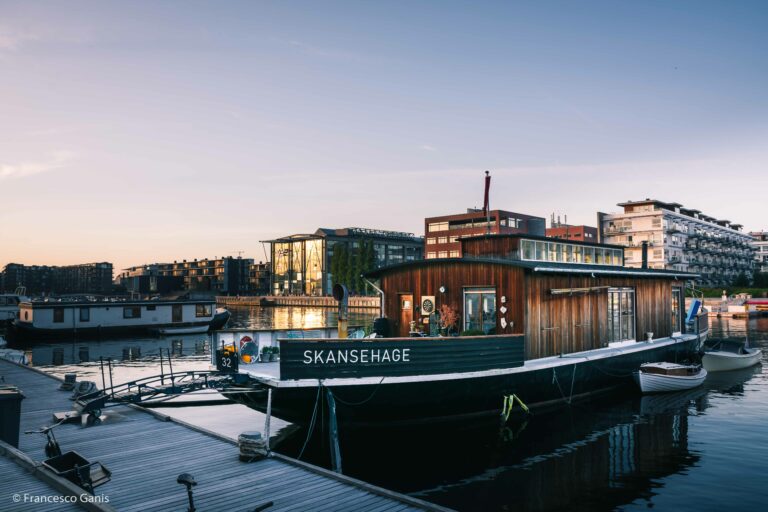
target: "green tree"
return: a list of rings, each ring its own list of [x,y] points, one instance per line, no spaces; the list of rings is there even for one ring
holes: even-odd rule
[[[746,274],[743,271],[739,273],[739,274],[734,281],[733,284],[734,287],[748,287],[749,285],[749,280]]]
[[[331,265],[332,280],[333,284],[346,284],[346,269],[348,257],[346,244],[340,243],[336,243],[334,246],[330,267]]]

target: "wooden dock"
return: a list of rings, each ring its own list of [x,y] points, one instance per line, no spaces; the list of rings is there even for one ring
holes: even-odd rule
[[[290,296],[217,296],[216,301],[217,305],[225,307],[238,306],[263,306],[261,307],[286,306],[313,307],[334,308],[338,307],[338,302],[332,297]],[[379,309],[380,305],[380,298],[377,296],[353,296],[348,299],[348,308],[374,309]]]
[[[232,511],[251,511],[259,505],[271,501],[275,504],[266,511],[343,510],[372,512],[430,510],[444,511],[448,509],[397,493],[277,454],[260,461],[249,463],[239,461],[237,444],[235,440],[139,407],[123,405],[104,409],[100,426],[83,427],[79,424],[63,424],[54,431],[63,451],[73,450],[92,461],[99,461],[112,471],[112,481],[95,489],[95,494],[109,497],[108,504],[87,507],[92,510],[161,511],[184,511],[188,505],[185,488],[175,482],[180,473],[191,473],[199,484],[194,488],[195,506],[200,512],[221,510]],[[22,403],[21,432],[52,424],[52,413],[71,410],[70,392],[58,391],[60,380],[35,369],[0,360],[0,372],[6,383],[16,385],[27,397]],[[13,450],[0,446],[0,470],[4,476],[0,485],[0,510],[14,510],[11,495],[27,488],[34,492],[51,493],[39,479],[41,470],[26,472],[12,468]],[[22,434],[16,457],[26,457],[39,461],[44,458],[45,436]],[[38,510],[73,510],[62,506],[56,509],[47,504]],[[17,510],[37,510],[21,503]]]

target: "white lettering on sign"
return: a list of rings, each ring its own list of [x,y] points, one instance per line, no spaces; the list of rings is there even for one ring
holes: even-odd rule
[[[305,350],[303,353],[303,364],[371,364],[395,362],[411,362],[410,357],[410,348],[396,349],[347,349],[325,350]]]

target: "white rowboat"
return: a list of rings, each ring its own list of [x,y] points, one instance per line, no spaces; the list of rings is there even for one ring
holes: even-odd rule
[[[643,393],[671,392],[691,389],[700,386],[704,381],[707,375],[707,370],[697,365],[686,365],[664,362],[657,363],[646,363],[640,366],[639,371],[634,374],[635,378]]]
[[[757,348],[747,348],[744,346],[740,346],[732,350],[723,349],[710,351],[706,352],[702,358],[702,363],[705,369],[711,372],[728,371],[736,370],[750,367],[760,362],[762,351]]]

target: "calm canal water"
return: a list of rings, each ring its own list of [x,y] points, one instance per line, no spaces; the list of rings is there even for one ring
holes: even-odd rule
[[[768,503],[768,373],[765,363],[744,371],[710,374],[703,387],[693,391],[655,396],[614,396],[594,402],[576,404],[549,414],[535,415],[526,422],[501,427],[496,420],[481,423],[438,425],[415,429],[342,433],[341,446],[344,473],[364,480],[460,510],[646,510],[756,510]],[[76,373],[101,385],[98,357],[112,357],[114,383],[160,373],[160,350],[171,350],[173,370],[208,369],[210,341],[203,335],[34,345],[32,349],[33,365],[55,374]],[[246,430],[261,430],[265,416],[240,405],[228,405],[170,408],[161,411],[233,437]],[[253,327],[317,327],[336,321],[331,310],[307,308],[248,308],[234,310],[232,324]],[[712,319],[713,337],[748,337],[768,355],[768,318],[750,320]],[[296,457],[307,437],[307,431],[277,420],[278,451]],[[318,429],[312,436],[303,459],[324,466],[329,465],[327,434]],[[355,313],[350,323],[370,322],[375,312]]]

